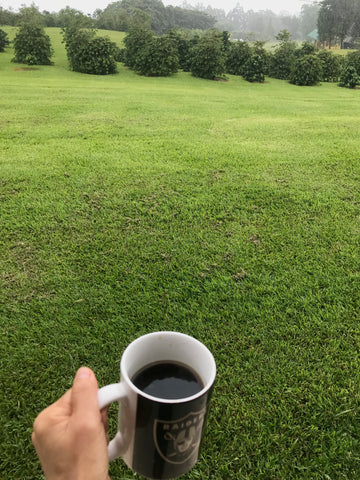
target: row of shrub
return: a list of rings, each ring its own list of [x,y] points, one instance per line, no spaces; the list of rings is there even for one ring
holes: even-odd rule
[[[224,78],[226,74],[238,75],[250,82],[265,82],[265,76],[286,80],[295,85],[315,85],[322,81],[331,82],[339,82],[340,86],[354,88],[360,84],[360,51],[351,52],[344,56],[339,56],[328,50],[316,51],[315,46],[307,41],[299,47],[291,40],[289,32],[285,30],[280,32],[277,37],[278,43],[272,52],[264,48],[264,42],[249,43],[244,41],[231,42],[229,33],[211,29],[201,36],[184,30],[173,30],[159,37],[139,20],[133,23],[124,40],[125,48],[121,49],[106,37],[98,37],[94,29],[82,29],[73,24],[62,31],[70,68],[77,72],[102,75],[116,73],[119,60],[140,75],[151,76],[168,76],[180,70],[191,72],[194,76],[207,79]],[[29,23],[21,25],[14,40],[15,62],[30,64],[51,64],[52,49],[49,38],[41,26]],[[0,46],[8,44],[5,33],[0,29]]]
[[[306,86],[315,85],[322,81],[329,82],[339,82],[339,85],[353,88],[360,84],[360,51],[348,53],[346,57],[335,54],[328,50],[317,51],[314,44],[305,41],[299,48],[296,43],[291,41],[290,34],[286,31],[281,31],[277,37],[278,43],[273,51],[266,50],[263,42],[259,42],[231,41],[228,32],[219,32],[213,29],[202,36],[189,36],[186,32],[173,30],[160,37],[155,37],[151,31],[133,24],[125,39],[125,48],[122,52],[120,60],[126,65],[141,75],[156,76],[169,75],[180,69],[191,72],[194,76],[203,78],[212,79],[223,77],[227,74],[242,76],[246,80],[250,82],[265,82],[265,76],[279,79],[288,80],[291,84]]]

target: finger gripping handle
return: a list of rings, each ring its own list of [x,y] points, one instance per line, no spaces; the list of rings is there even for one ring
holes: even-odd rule
[[[123,383],[116,383],[105,386],[98,390],[98,401],[100,410],[107,406],[111,403],[117,401],[119,402],[119,408],[120,406],[120,400],[124,400],[126,397],[126,392]],[[110,461],[122,455],[126,448],[127,444],[126,438],[123,433],[117,432],[116,436],[110,442],[108,446],[108,455]],[[124,412],[121,412],[121,415],[124,415]],[[123,406],[126,402],[122,402]]]

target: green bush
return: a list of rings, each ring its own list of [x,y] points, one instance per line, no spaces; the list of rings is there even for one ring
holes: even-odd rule
[[[349,64],[347,65],[346,65],[342,72],[340,76],[340,81],[338,85],[341,87],[352,88],[356,88],[357,85],[360,85],[360,77],[357,72],[354,66]]]
[[[95,36],[95,31],[91,29],[85,29],[79,28],[75,23],[67,27],[62,30],[63,36],[63,43],[65,43],[65,47],[70,67],[73,71],[73,62],[76,56],[79,49],[86,48],[86,46]]]
[[[302,56],[309,55],[313,55],[317,52],[316,51],[315,45],[309,42],[306,41],[302,43],[301,47],[295,50],[295,56],[299,57]]]
[[[253,53],[248,59],[245,63],[243,70],[242,77],[249,82],[256,82],[263,83],[265,79],[265,73],[264,75],[265,67],[265,61],[263,57],[257,53]]]
[[[140,70],[143,63],[143,58],[147,49],[152,43],[154,36],[154,34],[150,28],[151,27],[143,27],[137,24],[133,24],[131,27],[124,40],[125,49],[124,60],[125,65],[132,69],[136,71]]]
[[[189,39],[185,39],[183,43],[179,46],[178,51],[179,61],[179,65],[182,70],[186,72],[191,72],[192,56],[192,52],[194,47],[199,43],[200,39],[199,35],[195,35]]]
[[[345,60],[346,64],[346,65],[350,65],[354,67],[358,75],[360,75],[360,50],[359,50],[352,52],[348,53]]]
[[[204,36],[193,48],[191,52],[191,72],[193,76],[206,79],[212,79],[223,76],[225,72],[225,59],[222,50],[222,42],[214,32],[211,33]]]
[[[25,23],[20,26],[13,43],[14,45],[15,57],[11,60],[16,63],[22,63],[30,65],[52,65],[51,59],[53,52],[49,36],[45,34],[44,29],[42,26],[32,23],[25,24]]]
[[[177,54],[179,63],[179,68],[186,72],[191,72],[191,52],[193,47],[199,42],[200,38],[196,32],[195,34],[189,30],[179,29],[173,29],[168,31],[168,36],[172,39],[177,50]]]
[[[190,71],[191,67],[191,55],[190,53],[192,48],[197,42],[191,39],[179,38],[176,40],[177,46],[178,58],[179,62],[179,66],[183,71],[188,72]]]
[[[10,43],[9,39],[8,41],[8,36],[6,32],[4,30],[0,29],[0,52],[4,52],[5,49]]]
[[[261,41],[255,41],[252,47],[252,50],[253,54],[256,54],[261,56],[263,60],[263,70],[265,75],[269,75],[269,53],[267,49],[265,49],[265,43],[267,42]]]
[[[124,40],[125,48],[124,59],[125,65],[141,75],[150,76],[168,76],[177,71],[179,66],[177,43],[177,36],[173,33],[159,37],[156,37],[149,27],[143,26],[136,22],[131,27]]]
[[[252,53],[251,48],[248,42],[242,41],[238,41],[233,43],[232,43],[229,49],[228,54],[226,60],[226,69],[227,73],[234,75],[242,75],[244,71],[244,66],[247,61],[250,57]]]
[[[125,59],[125,49],[120,47],[114,43],[113,55],[116,62],[120,62],[124,63]]]
[[[317,55],[319,60],[320,60],[322,72],[321,76],[321,80],[327,82],[336,82],[339,80],[339,76],[341,71],[341,61],[338,55],[334,55],[330,50],[320,50]]]
[[[289,77],[289,82],[296,85],[303,86],[312,86],[318,84],[321,78],[322,71],[321,70],[321,63],[319,59],[316,55],[305,55],[297,58],[295,61]]]
[[[270,56],[269,69],[269,76],[273,78],[288,80],[290,75],[295,59],[295,49],[290,45],[280,48],[276,51]]]
[[[270,56],[269,63],[269,76],[273,78],[282,79],[289,79],[294,64],[295,58],[296,45],[295,42],[291,41],[291,36],[289,32],[283,29],[276,37],[277,40],[279,40],[279,44],[275,48],[275,52]]]
[[[68,60],[71,70],[82,73],[90,74],[103,75],[116,73],[117,67],[115,58],[116,52],[116,44],[112,42],[106,37],[95,37],[95,30],[77,30],[69,26],[65,31],[64,37]]]
[[[178,71],[178,58],[176,49],[173,41],[167,36],[162,36],[160,37],[154,37],[144,50],[140,58],[139,58],[135,69],[139,74],[147,76],[168,76]]]
[[[105,37],[96,37],[87,44],[85,48],[81,48],[76,56],[78,68],[73,70],[83,73],[101,75],[113,74],[117,72],[117,67],[114,55],[114,43]]]

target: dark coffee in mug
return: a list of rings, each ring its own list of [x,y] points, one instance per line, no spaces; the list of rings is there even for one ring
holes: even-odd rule
[[[114,401],[119,402],[119,414],[118,431],[108,446],[109,461],[122,456],[127,466],[143,477],[159,480],[173,479],[189,472],[198,460],[200,446],[206,423],[206,419],[216,372],[215,361],[210,351],[198,340],[178,332],[153,332],[138,338],[131,343],[123,353],[120,365],[121,377],[119,383],[108,385],[99,390],[98,395],[100,410]]]
[[[132,379],[133,384],[143,392],[154,397],[165,399],[179,399],[193,396],[200,392],[205,387],[199,375],[192,369],[184,364],[177,362],[168,362],[156,362],[146,366],[136,373]]]

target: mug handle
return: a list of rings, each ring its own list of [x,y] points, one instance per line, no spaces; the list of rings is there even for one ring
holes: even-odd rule
[[[126,398],[126,392],[123,383],[118,383],[105,386],[98,390],[98,401],[100,410],[109,405],[110,403],[121,400]],[[118,431],[116,435],[110,442],[108,445],[108,453],[109,461],[113,460],[121,456],[125,452],[127,445],[128,441],[125,437],[124,433]],[[123,414],[121,415],[124,419],[127,416]],[[124,408],[125,401],[121,407]]]

